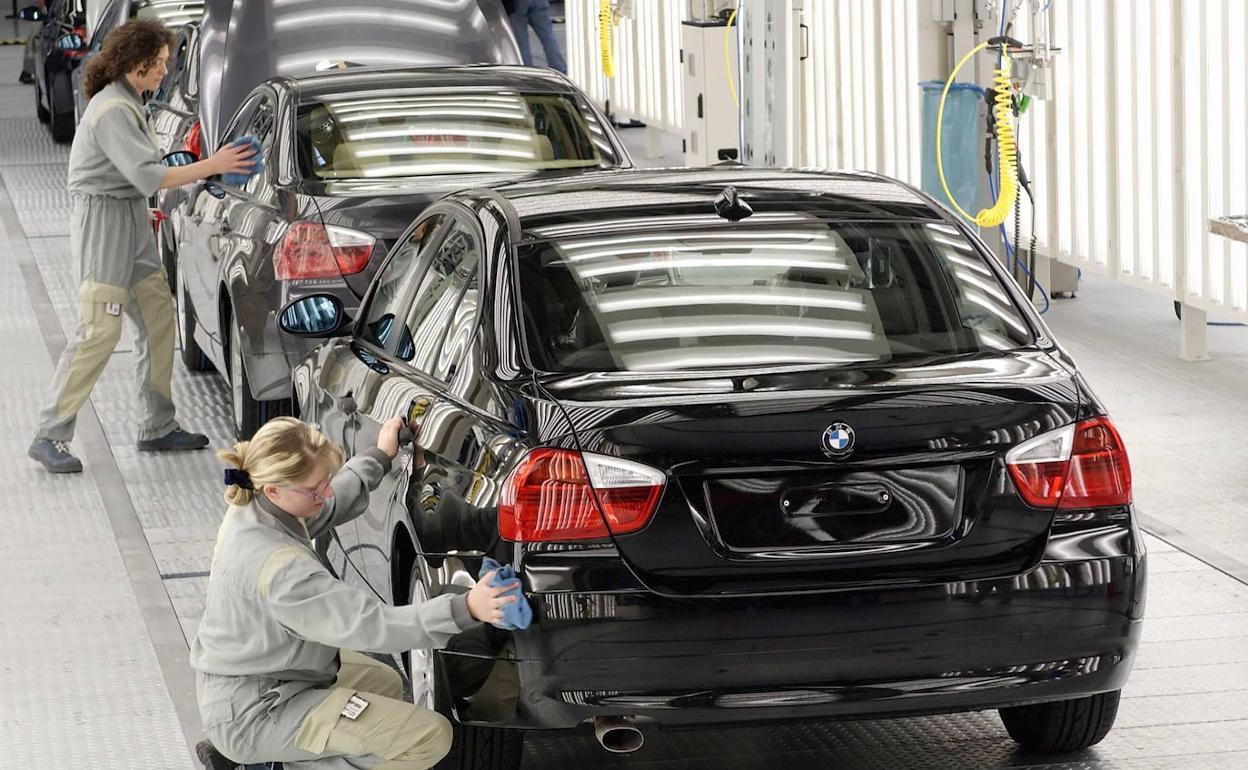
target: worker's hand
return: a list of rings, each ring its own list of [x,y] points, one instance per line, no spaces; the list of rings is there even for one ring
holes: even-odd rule
[[[229,144],[221,148],[208,159],[212,169],[212,175],[237,173],[250,174],[255,166],[255,148],[248,144],[240,145]]]
[[[378,438],[377,446],[392,459],[396,457],[398,453],[399,443],[399,431],[404,425],[404,419],[401,417],[394,417],[382,424]]]
[[[467,601],[470,614],[476,620],[489,623],[502,623],[503,615],[502,607],[518,600],[516,596],[501,596],[519,585],[519,581],[504,583],[498,587],[491,587],[490,583],[496,575],[496,571],[490,571],[477,582],[467,595]]]

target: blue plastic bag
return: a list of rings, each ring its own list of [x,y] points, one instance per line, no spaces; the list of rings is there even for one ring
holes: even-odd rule
[[[256,153],[252,156],[253,166],[251,173],[231,173],[222,175],[222,183],[232,187],[242,187],[252,177],[264,171],[264,157],[262,145],[256,136],[248,134],[232,142],[230,146],[250,145]]]
[[[951,87],[946,101],[942,129],[942,162],[950,191],[961,207],[968,212],[976,212],[981,208],[980,193],[980,179],[983,172],[982,136],[984,131],[982,108],[984,89],[976,84],[954,82]],[[927,81],[919,84],[923,91],[922,116],[922,189],[937,200],[952,208],[940,182],[936,162],[935,130],[941,94],[944,88],[944,81]]]
[[[498,587],[504,584],[515,581],[516,586],[501,596],[514,596],[518,598],[516,602],[505,604],[502,608],[503,617],[502,622],[492,624],[505,630],[519,630],[527,628],[532,620],[532,609],[523,594],[512,565],[502,565],[492,558],[484,557],[478,578],[484,578],[490,571],[496,571],[496,575],[490,583],[491,587]]]

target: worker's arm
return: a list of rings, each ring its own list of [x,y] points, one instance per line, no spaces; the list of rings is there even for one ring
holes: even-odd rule
[[[391,468],[391,462],[398,452],[398,433],[403,424],[401,418],[393,418],[382,425],[378,440],[378,446],[367,450],[348,461],[330,482],[334,494],[329,497],[316,517],[306,521],[309,537],[314,538],[359,516],[367,509],[370,492],[375,489]]]
[[[304,548],[290,546],[275,551],[261,567],[257,582],[258,591],[276,620],[298,637],[330,646],[370,652],[394,653],[417,649],[443,648],[451,638],[476,623],[469,609],[469,594],[443,594],[415,605],[389,606],[373,595],[336,579]]]
[[[183,166],[168,167],[158,189],[165,189],[187,184],[217,175],[235,173],[249,173],[253,167],[254,150],[248,145],[240,146],[228,145],[218,150],[214,155],[207,159]]]

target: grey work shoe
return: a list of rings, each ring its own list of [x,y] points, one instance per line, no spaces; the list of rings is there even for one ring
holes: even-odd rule
[[[205,770],[237,770],[238,765],[224,756],[208,740],[201,740],[195,747],[195,754]]]
[[[138,441],[138,451],[181,451],[202,449],[210,444],[207,435],[186,432],[180,429],[176,429],[158,438]]]
[[[69,452],[69,443],[43,438],[34,441],[28,451],[28,455],[39,462],[48,471],[54,473],[80,473],[83,469],[81,461]]]

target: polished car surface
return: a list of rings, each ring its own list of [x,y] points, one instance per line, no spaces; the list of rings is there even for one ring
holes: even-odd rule
[[[68,143],[73,139],[76,123],[74,88],[74,76],[86,51],[85,0],[51,0],[45,8],[30,6],[22,9],[20,15],[25,20],[42,22],[34,37],[33,56],[36,109],[38,119],[48,125],[54,140],[60,143]]]
[[[187,23],[199,21],[202,16],[204,3],[200,0],[109,0],[101,11],[94,27],[87,29],[89,45],[82,59],[82,66],[76,69],[72,76],[75,105],[75,122],[79,121],[89,101],[81,87],[86,65],[101,50],[108,35],[112,30],[132,19],[152,19],[160,22],[172,31],[176,31]],[[173,66],[174,51],[170,50],[170,68]]]
[[[415,698],[456,718],[459,751],[488,744],[510,747],[485,767],[518,767],[520,728],[570,728],[591,720],[617,751],[638,746],[634,729],[999,709],[1008,732],[1027,749],[1055,752],[1084,748],[1108,732],[1137,649],[1144,605],[1145,553],[1132,508],[1127,454],[1102,405],[1011,278],[966,225],[917,191],[880,176],[743,169],[608,172],[459,193],[428,207],[392,250],[352,321],[332,295],[311,295],[286,307],[281,324],[291,332],[329,339],[293,371],[300,413],[353,454],[374,445],[380,424],[401,413],[419,425],[421,453],[405,449],[360,516],[317,545],[330,569],[398,605],[470,586],[486,555],[515,567],[536,617],[526,631],[478,628],[456,638],[445,652],[407,656]]]
[[[280,3],[269,0],[207,0],[203,21],[201,85],[203,132],[208,144],[215,147],[233,113],[255,86],[274,76],[295,77],[346,65],[385,66],[449,65],[480,63],[497,64],[522,64],[501,0],[363,0],[347,3],[336,0],[304,0]]]
[[[608,121],[571,82],[557,73],[529,68],[481,65],[395,69],[355,68],[299,78],[276,78],[254,90],[223,133],[219,146],[251,134],[261,141],[267,158],[264,173],[234,187],[219,179],[188,186],[182,202],[163,226],[177,255],[177,292],[182,320],[184,361],[195,370],[213,366],[230,381],[236,432],[246,437],[271,416],[290,411],[290,367],[311,345],[277,330],[276,313],[293,295],[331,288],[350,309],[357,306],[381,257],[425,204],[452,191],[539,175],[561,175],[632,165]]]

